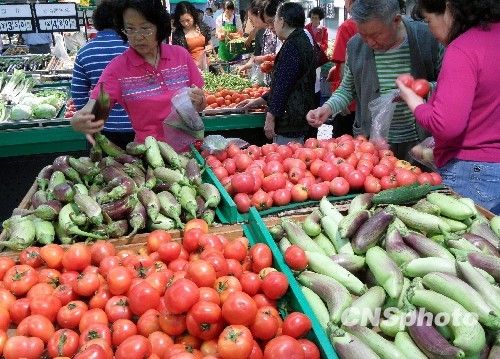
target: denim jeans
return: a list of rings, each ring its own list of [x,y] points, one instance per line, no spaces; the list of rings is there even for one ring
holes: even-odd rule
[[[461,196],[471,198],[479,205],[491,211],[496,214],[500,214],[500,163],[495,163],[468,161],[455,159],[449,162],[439,170],[443,180],[444,184],[450,187]]]
[[[273,138],[273,142],[279,145],[285,145],[289,143],[290,142],[296,142],[302,144],[304,143],[304,137],[287,137],[279,135],[277,135]]]

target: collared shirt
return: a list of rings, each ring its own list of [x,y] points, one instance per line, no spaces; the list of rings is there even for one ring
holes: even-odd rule
[[[165,136],[163,126],[163,122],[171,112],[172,108],[171,100],[177,91],[185,87],[195,86],[202,87],[204,83],[200,72],[187,50],[179,46],[173,45],[161,44],[161,54],[157,69],[146,62],[144,58],[131,48],[127,49],[123,54],[114,58],[104,70],[95,89],[91,92],[91,98],[96,99],[101,81],[102,82],[113,103],[118,103],[124,107],[128,114],[136,134],[135,140],[142,143],[146,137],[151,135],[160,140],[164,140]]]
[[[77,109],[81,109],[89,100],[90,91],[95,87],[103,71],[108,63],[117,56],[122,54],[128,47],[121,37],[113,30],[106,29],[98,32],[95,38],[80,49],[76,57],[73,73],[71,91],[74,102]],[[117,104],[113,108],[108,119],[105,124],[104,129],[108,131],[132,131],[132,126],[126,111],[123,107]]]
[[[27,46],[34,45],[51,44],[52,42],[52,34],[48,33],[25,33],[27,34],[22,34],[22,39],[23,37],[24,42]]]

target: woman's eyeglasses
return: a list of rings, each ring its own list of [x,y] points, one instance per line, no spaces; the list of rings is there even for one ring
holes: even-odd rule
[[[130,28],[126,28],[121,31],[128,37],[136,36],[146,37],[150,36],[154,33],[155,29],[153,28],[141,29],[135,30]]]

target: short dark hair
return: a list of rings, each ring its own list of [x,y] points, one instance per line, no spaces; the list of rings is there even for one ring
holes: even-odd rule
[[[325,14],[324,10],[320,7],[315,7],[311,9],[308,15],[309,19],[310,18],[312,17],[310,16],[317,15],[321,21],[322,20],[325,18]]]
[[[290,2],[288,3],[284,3],[278,7],[276,16],[283,18],[283,21],[291,28],[304,28],[305,23],[305,19],[304,8],[298,3],[294,3]]]
[[[260,15],[261,18],[264,22],[264,15],[268,16],[269,17],[275,17],[277,13],[278,9],[278,7],[285,1],[283,0],[263,0],[265,4],[263,10],[263,11]]]
[[[449,43],[468,30],[473,27],[479,26],[486,29],[493,23],[500,22],[500,2],[496,0],[418,0],[416,5],[412,14],[414,18],[423,19],[423,12],[431,13],[440,15],[444,14],[448,2],[453,21],[450,31],[448,35],[447,43]]]
[[[123,14],[128,9],[134,9],[143,15],[145,19],[155,25],[158,31],[156,31],[158,44],[160,44],[169,38],[171,33],[171,19],[161,0],[122,0],[118,7],[118,10],[115,14],[115,21],[117,29],[123,30],[124,28]],[[119,34],[125,41],[128,41],[127,36],[120,31]]]
[[[228,0],[224,2],[223,6],[224,10],[235,10],[235,6],[233,1],[232,0]]]
[[[206,11],[211,10],[209,11],[213,12],[213,9],[211,7],[207,7],[206,10]]]
[[[113,19],[115,15],[116,9],[116,1],[110,0],[105,0],[100,3],[95,10],[92,17],[93,25],[97,31],[101,31],[105,29],[115,29],[115,24]]]

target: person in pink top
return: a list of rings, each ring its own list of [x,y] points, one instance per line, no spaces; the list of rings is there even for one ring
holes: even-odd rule
[[[89,102],[75,114],[71,121],[73,128],[86,134],[89,141],[93,143],[92,135],[102,130],[104,121],[96,121],[91,112],[101,84],[110,96],[112,103],[118,103],[124,107],[128,114],[136,134],[135,141],[143,142],[146,137],[151,135],[160,140],[165,140],[165,133],[163,122],[172,111],[172,98],[181,88],[190,87],[189,96],[196,110],[201,111],[206,105],[204,93],[201,88],[204,83],[200,72],[187,50],[182,47],[163,43],[170,35],[171,27],[170,17],[160,0],[125,0],[115,20],[122,31],[122,36],[129,44],[129,49],[108,64],[91,94]]]
[[[400,81],[396,81],[401,93],[401,97],[414,113],[417,122],[435,137],[434,158],[445,183],[462,195],[470,198],[496,214],[500,214],[500,93],[498,87],[500,80],[500,2],[496,0],[419,0],[415,11],[426,21],[437,40],[447,45],[437,83],[437,87],[427,103]]]

